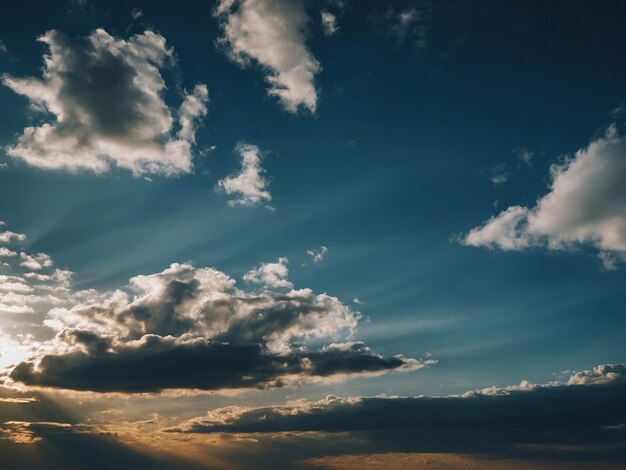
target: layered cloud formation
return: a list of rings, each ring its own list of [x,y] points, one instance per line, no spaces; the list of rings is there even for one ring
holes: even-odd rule
[[[537,386],[524,381],[520,385],[503,388],[494,387],[457,396],[404,398],[400,397],[348,398],[329,397],[318,402],[298,402],[288,405],[251,408],[233,406],[212,410],[205,416],[192,419],[169,431],[187,433],[207,433],[270,434],[312,432],[333,433],[341,437],[344,447],[342,453],[385,452],[389,451],[472,453],[540,456],[560,451],[574,452],[580,457],[586,454],[601,455],[608,460],[624,458],[626,434],[623,426],[626,419],[626,405],[623,399],[626,389],[626,365],[599,365],[594,369],[574,374],[567,380]]]
[[[155,392],[166,389],[192,389],[211,390],[278,387],[304,380],[325,380],[347,376],[380,374],[392,370],[403,371],[419,369],[436,361],[421,361],[400,356],[385,357],[375,353],[362,343],[351,339],[361,316],[336,298],[325,294],[316,294],[309,289],[295,289],[287,279],[286,259],[282,258],[276,263],[266,263],[246,274],[244,278],[264,285],[259,292],[245,292],[227,275],[213,268],[196,268],[190,264],[174,264],[160,273],[133,277],[126,288],[106,293],[94,291],[71,291],[70,286],[71,272],[58,269],[49,273],[28,272],[0,276],[0,309],[5,314],[35,314],[32,320],[43,332],[37,342],[31,333],[27,339],[29,356],[10,371],[11,380],[29,385],[101,392]],[[53,261],[45,253],[32,257],[22,252],[23,256],[45,264],[48,271]],[[20,333],[11,338],[19,346]],[[24,269],[24,263],[12,267],[17,270]],[[19,262],[16,251],[10,256]]]
[[[215,13],[220,20],[223,32],[219,42],[225,49],[230,59],[242,66],[248,65],[250,61],[256,61],[266,72],[266,79],[269,85],[268,94],[277,97],[288,112],[294,113],[303,108],[314,113],[317,107],[317,93],[314,80],[321,67],[306,45],[305,27],[309,20],[303,0],[284,1],[276,0],[220,0]]]
[[[538,200],[534,207],[512,206],[490,219],[482,225],[471,230],[460,241],[467,245],[508,250],[521,250],[533,247],[543,247],[553,250],[571,249],[583,245],[590,246],[598,250],[606,268],[615,268],[626,260],[626,137],[611,125],[605,134],[560,163],[552,166],[550,191]]]
[[[15,145],[6,149],[8,154],[29,164],[43,169],[86,170],[98,173],[105,173],[115,166],[132,171],[135,175],[146,174],[174,175],[189,172],[193,166],[191,149],[199,120],[207,113],[208,90],[204,84],[197,84],[190,94],[186,94],[177,112],[178,122],[174,121],[172,109],[165,103],[162,95],[166,86],[159,70],[175,60],[173,50],[167,47],[164,37],[149,30],[125,40],[111,36],[104,29],[97,29],[89,37],[73,39],[58,31],[50,30],[38,39],[49,47],[49,54],[44,55],[43,78],[19,78],[4,74],[2,78],[3,84],[29,100],[33,109],[48,113],[53,119],[38,126],[25,128]]]

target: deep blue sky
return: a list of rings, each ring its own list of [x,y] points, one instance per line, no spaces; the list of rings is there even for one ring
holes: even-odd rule
[[[308,48],[323,68],[316,78],[319,100],[316,115],[287,113],[266,91],[260,67],[239,68],[214,46],[220,30],[207,1],[133,3],[144,15],[133,23],[129,4],[92,1],[68,14],[67,3],[22,1],[5,5],[12,11],[0,17],[0,36],[8,52],[0,55],[0,72],[18,76],[39,76],[45,47],[35,39],[51,28],[73,36],[87,36],[97,27],[122,38],[149,29],[161,33],[176,52],[177,64],[163,72],[167,82],[166,100],[176,101],[180,89],[206,82],[210,97],[209,112],[197,135],[195,173],[174,178],[151,176],[150,182],[121,170],[103,176],[36,169],[0,152],[0,213],[8,228],[29,235],[25,245],[30,252],[46,251],[58,265],[75,271],[75,288],[112,289],[126,284],[130,276],[160,271],[173,262],[191,261],[198,266],[213,266],[238,279],[251,267],[285,256],[290,260],[290,279],[297,286],[335,295],[350,305],[355,296],[364,303],[355,306],[364,316],[358,336],[380,353],[420,357],[429,352],[440,363],[419,372],[352,381],[335,387],[335,392],[366,394],[455,393],[496,384],[505,385],[524,379],[544,383],[562,369],[578,370],[626,358],[626,270],[606,271],[591,248],[583,246],[572,252],[535,248],[514,253],[464,246],[454,239],[512,204],[531,206],[548,191],[550,165],[584,147],[612,122],[622,125],[624,116],[610,112],[626,103],[626,17],[622,2],[433,2],[424,47],[386,35],[373,18],[381,2],[359,2],[338,15],[340,33],[325,38],[316,19],[309,26]],[[225,196],[213,190],[218,180],[239,168],[234,146],[243,140],[264,150],[274,212],[261,207],[227,207]],[[2,85],[0,89],[0,144],[13,145],[17,134],[42,118],[28,109],[28,101]],[[490,181],[492,168],[505,164],[509,180],[498,186]],[[322,245],[329,247],[324,262],[313,264],[305,253]],[[535,154],[531,167],[517,157],[525,149]],[[217,148],[201,158],[199,152],[213,144]]]

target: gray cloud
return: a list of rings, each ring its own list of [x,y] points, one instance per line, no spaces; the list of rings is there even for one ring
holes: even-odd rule
[[[626,455],[626,403],[623,398],[626,391],[626,367],[620,364],[598,366],[593,370],[575,374],[566,382],[556,382],[543,385],[534,385],[523,382],[518,386],[502,388],[494,387],[457,396],[400,398],[328,397],[322,401],[270,407],[247,408],[234,406],[210,411],[206,416],[192,419],[168,431],[188,433],[230,433],[245,434],[318,432],[336,434],[333,438],[326,437],[326,441],[341,442],[343,454],[399,451],[408,452],[427,452],[473,453],[515,456],[546,456],[560,453],[561,458],[573,455],[580,459],[599,456],[608,460],[618,460]]]
[[[49,113],[54,118],[37,127],[26,127],[15,145],[6,149],[8,154],[29,164],[44,169],[87,170],[102,174],[115,166],[130,170],[136,175],[150,173],[173,175],[188,172],[192,169],[191,152],[197,120],[206,114],[207,90],[205,85],[197,84],[192,93],[185,96],[178,114],[180,130],[177,136],[173,136],[174,121],[171,112],[161,95],[166,86],[159,70],[173,60],[173,50],[166,46],[165,38],[148,30],[127,40],[111,36],[102,29],[97,29],[89,37],[73,39],[57,31],[50,30],[38,39],[49,47],[49,54],[44,56],[43,78],[17,78],[6,74],[1,77],[4,85],[29,99],[33,109]]]
[[[133,295],[121,290],[101,295],[100,300],[68,307],[51,309],[44,324],[57,330],[55,338],[41,344],[30,360],[23,361],[10,372],[10,379],[29,385],[106,392],[148,392],[180,388],[209,390],[278,387],[306,380],[324,380],[349,376],[379,374],[392,370],[405,371],[418,369],[435,361],[421,361],[400,356],[384,357],[372,351],[362,343],[346,340],[354,333],[360,316],[336,298],[304,289],[280,288],[277,292],[268,288],[259,293],[247,293],[240,290],[228,276],[212,268],[195,268],[188,264],[175,264],[161,273],[133,277],[127,288]],[[334,341],[323,347],[312,347],[326,340]]]

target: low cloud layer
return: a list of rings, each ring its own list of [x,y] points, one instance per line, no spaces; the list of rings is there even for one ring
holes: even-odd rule
[[[175,175],[191,171],[192,165],[191,149],[199,119],[207,113],[208,90],[204,84],[197,84],[191,94],[186,94],[177,113],[178,123],[172,116],[172,111],[163,99],[162,94],[166,86],[160,70],[174,60],[173,50],[167,47],[165,37],[151,31],[136,35],[126,40],[112,36],[102,29],[97,29],[87,38],[71,38],[60,32],[52,30],[47,32],[38,39],[49,47],[49,54],[44,55],[43,78],[19,78],[4,74],[1,82],[15,92],[28,98],[33,109],[51,115],[52,119],[38,126],[25,128],[15,145],[5,148],[8,155],[42,169],[85,170],[101,174],[115,166],[132,171],[135,175],[146,174]]]
[[[400,356],[386,357],[377,354],[361,342],[351,340],[360,316],[333,296],[316,294],[309,289],[294,289],[282,276],[280,285],[266,284],[261,293],[248,293],[236,287],[235,282],[225,274],[212,268],[196,268],[189,264],[173,264],[163,272],[133,277],[125,289],[103,294],[82,295],[88,301],[81,304],[79,296],[69,295],[77,302],[70,307],[65,303],[48,311],[41,326],[57,332],[51,340],[31,343],[30,358],[19,363],[10,373],[10,380],[28,385],[101,392],[156,392],[166,389],[192,389],[211,390],[279,387],[307,380],[325,380],[360,375],[374,375],[393,370],[405,371],[418,369],[435,361],[421,361]]]
[[[552,250],[565,250],[583,246],[590,246],[597,250],[605,266],[611,270],[626,261],[626,137],[620,133],[615,126],[611,126],[604,135],[562,162],[551,167],[550,191],[539,199],[534,207],[512,206],[490,219],[482,225],[472,229],[460,241],[467,245],[508,250],[521,250],[533,247],[542,247]]]
[[[294,113],[303,108],[314,113],[317,107],[317,93],[314,80],[321,67],[307,47],[305,29],[309,20],[303,0],[280,1],[276,0],[220,0],[216,12],[223,30],[223,35],[219,42],[226,50],[230,59],[242,66],[248,65],[250,61],[256,61],[266,72],[266,79],[269,85],[268,94],[277,97],[288,112]]]
[[[205,416],[190,420],[169,431],[188,433],[233,433],[242,434],[322,432],[333,433],[346,445],[342,453],[387,451],[473,453],[541,456],[560,451],[580,456],[587,453],[613,460],[626,456],[626,404],[623,399],[626,389],[626,365],[599,365],[595,369],[574,374],[565,382],[555,382],[543,385],[534,385],[524,382],[517,386],[502,388],[494,387],[457,396],[403,398],[399,397],[353,398],[328,397],[318,402],[299,402],[282,406],[250,408],[230,407],[212,410]]]

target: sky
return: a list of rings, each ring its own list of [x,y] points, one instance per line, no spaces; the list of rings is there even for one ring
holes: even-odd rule
[[[526,1],[520,2],[396,0],[200,0],[170,1],[26,0],[3,3],[0,18],[0,457],[13,468],[367,469],[372,468],[459,469],[624,469],[626,455],[626,139],[626,8],[621,1]]]

